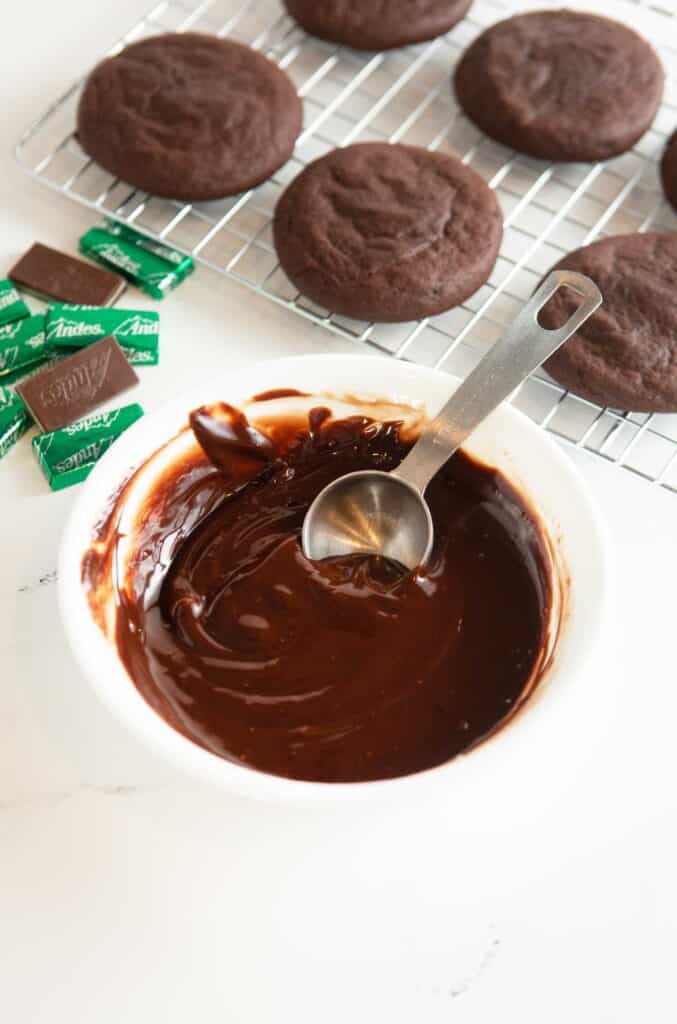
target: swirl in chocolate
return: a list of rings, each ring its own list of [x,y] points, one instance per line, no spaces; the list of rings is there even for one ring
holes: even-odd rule
[[[432,768],[471,748],[511,717],[537,683],[547,659],[547,636],[552,587],[545,542],[534,514],[502,474],[459,451],[432,482],[427,493],[435,527],[435,548],[427,568],[404,576],[395,566],[371,557],[348,557],[315,564],[305,558],[298,542],[304,515],[314,496],[331,480],[354,469],[396,467],[411,446],[397,422],[382,422],[360,415],[336,420],[327,407],[313,407],[302,429],[297,420],[269,431],[249,423],[243,412],[221,405],[194,411],[190,422],[198,443],[168,469],[152,489],[135,527],[134,552],[118,580],[113,571],[123,488],[83,562],[83,577],[94,612],[107,580],[115,579],[115,615],[111,632],[128,673],[147,702],[176,729],[211,752],[255,769],[298,779],[329,782],[385,779]]]

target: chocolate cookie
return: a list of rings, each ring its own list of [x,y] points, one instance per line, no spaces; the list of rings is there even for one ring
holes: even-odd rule
[[[102,167],[130,184],[151,194],[186,200],[208,200],[239,193],[265,180],[289,158],[302,124],[302,105],[289,78],[271,61],[244,45],[198,33],[171,34],[141,40],[99,64],[87,79],[79,104],[76,128],[81,145]]]
[[[652,47],[627,26],[602,17],[566,10],[552,10],[529,13],[504,20],[484,31],[466,51],[457,66],[454,83],[458,100],[465,113],[488,135],[507,146],[539,158],[563,161],[603,160],[630,149],[652,123],[662,97],[664,77],[662,66]]]
[[[601,405],[639,412],[677,412],[677,233],[647,233],[612,237],[593,243],[566,256],[556,266],[585,273],[598,284],[604,299],[603,306],[545,363],[545,368],[554,379],[577,395]],[[572,294],[561,289],[539,315],[543,326],[553,328],[561,324],[579,303]]]
[[[661,163],[661,179],[665,195],[672,207],[677,211],[677,131],[675,131],[669,140],[664,151]]]
[[[282,0],[289,14],[309,33],[320,38],[362,50],[386,50],[431,39],[444,34],[461,20],[470,8],[472,0],[378,0],[295,0]]]
[[[399,322],[434,315],[457,305],[483,285],[492,271],[502,236],[502,215],[495,195],[479,175],[452,156],[415,147],[382,143],[366,143],[335,150],[310,164],[287,188],[277,204],[274,221],[274,239],[281,266],[299,291],[319,304],[341,314],[361,320]]]

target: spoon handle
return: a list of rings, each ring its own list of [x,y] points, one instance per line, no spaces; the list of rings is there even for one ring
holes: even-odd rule
[[[565,270],[557,270],[550,273],[520,311],[511,325],[457,389],[425,431],[394,473],[423,493],[432,477],[485,418],[574,333],[602,303],[602,295],[592,280],[582,274]],[[582,297],[583,301],[565,324],[557,329],[549,330],[540,326],[536,315],[561,286],[568,287]]]

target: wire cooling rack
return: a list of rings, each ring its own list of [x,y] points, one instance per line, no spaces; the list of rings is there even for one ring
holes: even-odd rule
[[[463,49],[489,24],[531,5],[503,0],[475,0],[467,17],[446,36],[426,44],[378,54],[366,54],[313,39],[296,26],[276,0],[164,0],[127,32],[109,52],[114,53],[132,41],[164,31],[194,30],[230,36],[265,52],[289,73],[304,101],[305,125],[292,158],[272,179],[252,191],[218,202],[185,204],[149,196],[110,176],[87,157],[74,137],[75,114],[82,78],[27,129],[16,150],[21,165],[41,182],[102,214],[109,215],[194,256],[197,260],[329,330],[397,357],[465,376],[510,321],[545,271],[568,251],[599,237],[633,231],[677,229],[677,219],[662,197],[656,166],[667,137],[677,124],[677,20],[668,0],[644,0],[574,4],[631,23],[648,37],[662,56],[667,74],[664,103],[653,126],[632,151],[610,161],[593,164],[550,164],[525,157],[489,140],[459,111],[450,88],[450,72]],[[499,258],[489,282],[456,310],[414,323],[382,325],[352,321],[320,308],[299,295],[279,268],[272,241],[271,218],[280,192],[305,164],[338,145],[374,140],[409,143],[454,153],[484,176],[498,196],[505,216],[505,234]],[[514,395],[514,404],[557,437],[620,466],[677,493],[677,416],[636,414],[601,408],[567,393],[539,370]]]

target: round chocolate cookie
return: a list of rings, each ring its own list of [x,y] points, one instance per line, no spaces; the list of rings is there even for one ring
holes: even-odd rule
[[[290,80],[274,63],[248,47],[215,37],[196,33],[173,33],[140,40],[97,66],[87,80],[78,106],[77,133],[83,149],[109,172],[140,189],[156,195],[185,200],[210,200],[238,193],[262,182],[289,158],[302,125],[302,105]]]
[[[444,34],[461,20],[470,8],[472,0],[292,0],[282,0],[289,14],[309,33],[320,38],[362,50],[386,50],[431,39]]]
[[[554,379],[577,395],[601,405],[636,412],[677,412],[677,233],[647,233],[610,237],[575,251],[559,262],[555,269],[565,268],[586,274],[596,282],[603,294],[603,306],[545,363],[545,369]],[[544,327],[553,328],[564,322],[580,302],[567,290],[561,289],[542,311],[539,318]]]
[[[673,208],[677,211],[677,132],[676,130],[666,144],[661,163],[661,176],[663,188],[666,197]]]
[[[581,161],[605,159],[628,150],[651,125],[662,97],[664,77],[661,63],[651,46],[627,26],[599,16],[566,10],[530,12],[498,23],[481,34],[462,56],[453,79],[458,100],[468,117],[492,138],[523,153],[548,160]]]
[[[366,143],[335,150],[310,164],[285,190],[274,213],[274,240],[282,268],[301,293],[330,310],[356,319],[389,322],[407,321],[439,313],[461,303],[487,280],[494,265],[502,236],[502,216],[496,196],[479,175],[452,156],[415,147],[377,143]]]

